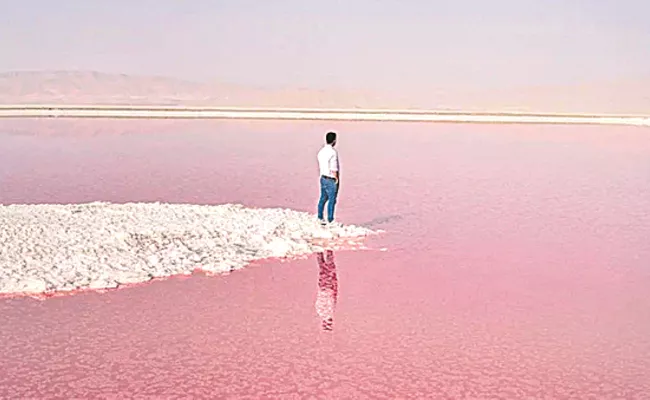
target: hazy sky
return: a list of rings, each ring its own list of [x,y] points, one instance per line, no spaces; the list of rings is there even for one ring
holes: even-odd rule
[[[239,83],[320,87],[349,87],[390,89],[541,84],[632,78],[650,75],[650,0],[338,0],[320,1],[298,0],[105,0],[0,0],[0,71],[18,70],[69,69],[160,75],[205,81],[212,80]]]

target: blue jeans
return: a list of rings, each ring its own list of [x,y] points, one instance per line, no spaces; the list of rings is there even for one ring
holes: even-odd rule
[[[318,203],[318,219],[323,220],[324,209],[326,201],[328,204],[328,221],[331,222],[334,220],[334,212],[337,199],[338,189],[338,184],[332,179],[328,179],[322,176],[321,175],[320,181],[320,185],[321,189],[320,194],[320,199]]]

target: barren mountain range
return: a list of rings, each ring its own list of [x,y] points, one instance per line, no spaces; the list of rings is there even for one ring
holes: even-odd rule
[[[218,83],[201,83],[163,77],[136,76],[88,71],[18,71],[0,73],[0,104],[72,104],[213,106],[268,107],[375,108],[410,109],[437,109],[498,112],[511,111],[650,114],[650,77],[567,86],[534,86],[511,88],[499,90],[430,90],[415,94],[397,90],[391,93],[356,90],[319,90],[304,88],[269,89]]]

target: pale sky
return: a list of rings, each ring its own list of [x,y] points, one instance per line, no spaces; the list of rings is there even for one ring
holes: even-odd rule
[[[176,77],[198,81],[214,81],[272,86],[286,85],[319,88],[349,88],[395,90],[467,86],[491,87],[527,84],[561,84],[597,80],[633,79],[650,75],[650,0],[338,0],[320,1],[298,0],[21,0],[0,0],[0,72],[15,70],[58,70],[69,69]]]

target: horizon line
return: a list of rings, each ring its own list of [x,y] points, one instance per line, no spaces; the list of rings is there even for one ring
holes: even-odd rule
[[[542,124],[586,124],[650,126],[650,115],[590,113],[542,113],[515,111],[507,112],[434,110],[416,109],[374,109],[352,108],[308,108],[286,107],[226,107],[204,106],[122,105],[99,104],[95,105],[19,104],[0,104],[0,118],[26,118],[30,117],[43,118],[94,118],[213,119],[302,120],[375,121],[411,122],[501,123]]]

